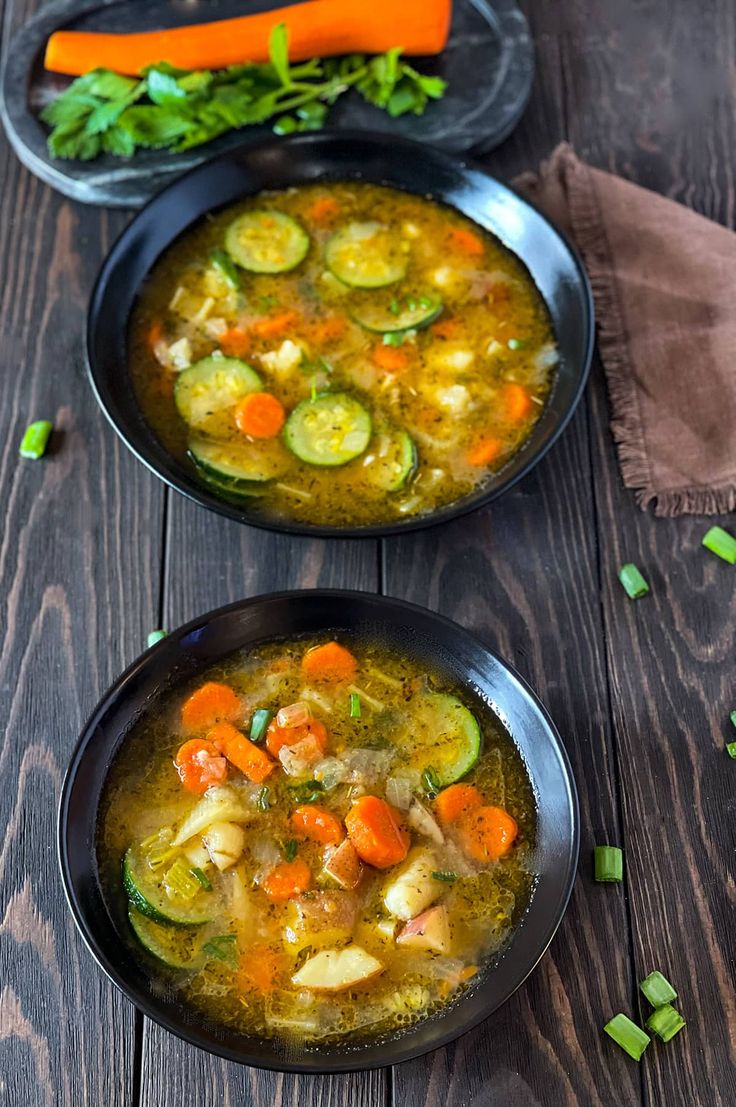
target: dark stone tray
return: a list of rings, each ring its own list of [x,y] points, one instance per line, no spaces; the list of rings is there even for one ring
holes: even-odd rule
[[[128,207],[142,204],[180,173],[251,138],[256,140],[271,132],[269,126],[255,126],[228,133],[201,147],[179,154],[144,149],[129,160],[104,155],[91,162],[52,160],[46,150],[46,127],[37,119],[39,110],[70,82],[68,78],[43,70],[43,53],[48,36],[59,27],[111,31],[144,30],[224,18],[244,13],[241,0],[63,0],[47,5],[8,43],[0,88],[0,111],[9,140],[20,159],[34,174],[65,195],[84,203]],[[416,61],[422,71],[442,75],[449,83],[444,100],[430,105],[423,117],[409,116],[394,120],[349,92],[329,114],[329,127],[386,131],[389,143],[392,135],[407,136],[454,153],[487,152],[506,138],[523,113],[531,89],[534,67],[533,48],[526,20],[514,0],[455,0],[450,40],[442,56]],[[275,0],[256,0],[246,8],[255,12],[276,6]]]

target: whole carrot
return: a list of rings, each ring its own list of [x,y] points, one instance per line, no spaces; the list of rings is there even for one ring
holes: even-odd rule
[[[400,44],[407,55],[430,55],[440,53],[447,41],[451,12],[451,0],[404,0],[400,7],[382,0],[366,5],[360,0],[310,0],[280,9],[207,23],[156,31],[120,34],[58,30],[48,38],[44,65],[46,69],[77,76],[99,67],[134,76],[140,74],[145,67],[164,61],[183,69],[217,69],[247,61],[264,63],[269,57],[268,43],[271,30],[279,23],[287,24],[289,39],[289,56],[292,61],[350,53],[382,53]]]

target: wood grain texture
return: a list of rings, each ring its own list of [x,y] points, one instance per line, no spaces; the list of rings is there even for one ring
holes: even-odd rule
[[[217,606],[257,594],[289,588],[346,587],[376,591],[379,579],[376,542],[322,541],[286,537],[250,528],[211,514],[173,493],[169,493],[165,571],[164,624],[173,627]],[[140,1107],[180,1107],[184,1102],[255,1107],[384,1107],[388,1096],[387,1071],[320,1078],[266,1073],[213,1058],[177,1039],[146,1019],[143,1040]]]
[[[133,1010],[96,969],[75,930],[63,896],[56,859],[56,812],[62,775],[82,723],[107,685],[140,651],[158,605],[161,488],[118,443],[96,406],[82,370],[82,329],[87,296],[97,266],[120,223],[62,201],[22,170],[1,140],[0,145],[0,372],[4,398],[0,410],[0,496],[4,517],[0,535],[0,711],[4,729],[0,744],[0,1039],[0,1104],[74,1107],[85,1103],[129,1107],[133,1085]],[[20,461],[17,450],[25,425],[38,417],[52,418],[56,427],[48,456],[39,462]]]
[[[733,529],[733,518],[663,520],[641,513],[621,486],[607,424],[607,401],[599,380],[589,393],[596,524],[601,538],[602,606],[613,726],[620,755],[627,865],[627,888],[632,910],[635,970],[639,979],[658,967],[677,985],[688,1027],[668,1048],[651,1048],[642,1069],[646,1103],[705,1103],[718,1107],[736,1102],[736,1001],[733,989],[736,828],[733,817],[733,772],[723,747],[733,704],[733,632],[736,604],[733,570],[700,547],[701,535],[715,521]],[[728,226],[734,227],[735,93],[726,76],[736,61],[736,12],[727,0],[697,6],[682,0],[665,6],[628,4],[597,13],[595,33],[591,33],[589,4],[568,5],[570,51],[565,65],[571,140],[589,159],[671,197]],[[628,603],[616,578],[619,564],[631,560],[639,564],[653,589],[646,602]],[[584,106],[593,101],[601,106],[594,119]]]

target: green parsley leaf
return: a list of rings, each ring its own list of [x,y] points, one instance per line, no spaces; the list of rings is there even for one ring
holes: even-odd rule
[[[273,27],[269,39],[269,55],[271,63],[283,87],[291,87],[292,83],[290,72],[288,54],[288,32],[285,24],[281,23]]]
[[[187,98],[187,90],[181,87],[175,77],[158,68],[151,68],[147,74],[147,94],[154,104],[161,105],[172,104]]]
[[[298,847],[298,842],[294,839],[289,839],[284,846],[284,854],[287,862],[291,862],[296,858]]]
[[[134,106],[126,109],[119,118],[118,125],[130,134],[137,145],[154,148],[168,146],[177,138],[186,134],[192,123],[176,108],[160,106]]]

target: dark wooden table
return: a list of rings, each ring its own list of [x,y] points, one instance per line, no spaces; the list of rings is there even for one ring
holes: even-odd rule
[[[736,766],[724,753],[729,710],[736,705],[734,674],[734,570],[698,548],[705,519],[656,520],[640,512],[620,482],[608,426],[607,401],[599,364],[569,430],[543,463],[501,502],[444,528],[399,540],[325,543],[270,535],[217,518],[168,491],[125,450],[96,407],[83,370],[81,331],[94,272],[127,215],[81,207],[56,195],[21,168],[4,142],[0,148],[0,505],[0,626],[0,1105],[12,1107],[241,1107],[482,1107],[629,1107],[732,1107],[736,1102],[734,967],[736,944],[733,873]],[[540,967],[500,1012],[454,1045],[394,1070],[327,1078],[279,1076],[224,1063],[179,1041],[140,1016],[96,968],[77,935],[64,901],[55,854],[55,815],[62,773],[81,724],[105,687],[143,648],[150,628],[175,625],[222,603],[270,589],[320,584],[378,590],[440,610],[470,628],[518,667],[544,698],[564,737],[580,788],[583,833],[580,873],[565,921]],[[586,157],[733,227],[735,199],[736,18],[733,0],[525,0],[537,47],[538,73],[531,104],[514,136],[486,162],[502,179],[535,164],[564,136]],[[653,1044],[639,1066],[604,1038],[600,1027],[618,1010],[641,1015],[636,983],[653,968],[660,968],[679,988],[688,1028],[668,1046]],[[593,884],[589,857],[594,842],[622,843],[627,875],[623,888]],[[41,463],[18,462],[17,446],[26,423],[49,416],[59,429],[52,453]],[[616,580],[617,567],[630,559],[644,568],[653,592],[642,602],[629,603]],[[3,40],[37,8],[32,0],[5,0]]]

